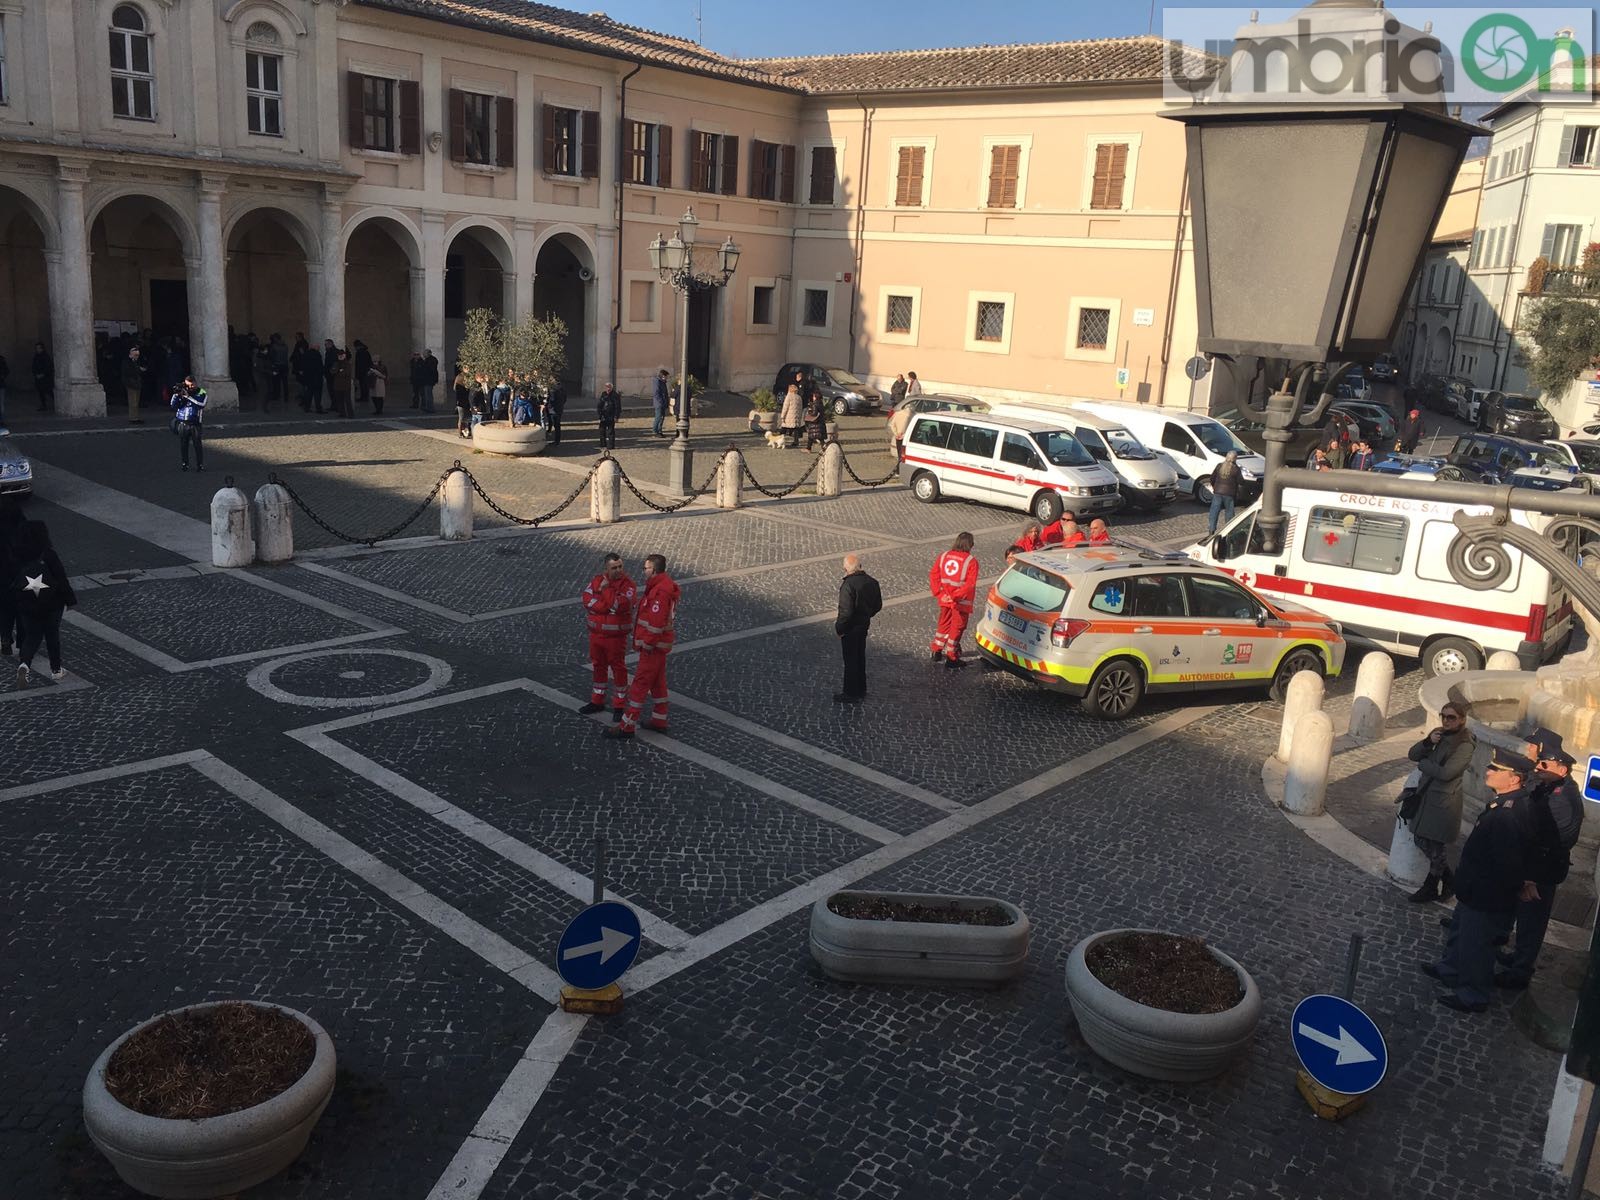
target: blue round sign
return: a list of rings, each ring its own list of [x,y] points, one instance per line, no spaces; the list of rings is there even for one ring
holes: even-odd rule
[[[587,908],[571,921],[563,933],[557,947],[556,964],[558,973],[567,984],[585,990],[596,990],[614,983],[625,973],[637,956],[641,938],[641,924],[637,915],[628,905],[615,901],[607,901]]]
[[[1386,1043],[1374,1022],[1357,1006],[1339,997],[1319,994],[1306,997],[1296,1006],[1291,1021],[1291,1036],[1295,1051],[1303,1067],[1316,1082],[1333,1091],[1349,1095],[1365,1094],[1375,1088],[1384,1077],[1387,1065]]]

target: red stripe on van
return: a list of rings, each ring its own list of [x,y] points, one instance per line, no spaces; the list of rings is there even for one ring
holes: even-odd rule
[[[976,467],[925,459],[906,454],[905,461],[944,469],[961,471],[977,474],[988,478],[1015,481],[1016,475],[984,470]],[[1050,481],[1029,479],[1024,477],[1022,482],[1029,486],[1054,489],[1057,485]]]
[[[1459,605],[1444,603],[1257,572],[1254,576],[1254,586],[1259,592],[1278,593],[1314,608],[1318,598],[1385,610],[1526,634],[1529,616],[1495,612]],[[1225,565],[1230,574],[1238,573]]]

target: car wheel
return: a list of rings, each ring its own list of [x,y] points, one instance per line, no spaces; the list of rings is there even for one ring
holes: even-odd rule
[[[1447,466],[1437,469],[1434,478],[1439,481],[1456,482],[1461,482],[1465,480],[1465,476],[1459,467],[1452,466]]]
[[[1481,649],[1473,642],[1457,637],[1442,637],[1428,644],[1423,653],[1422,666],[1425,676],[1432,677],[1482,669],[1485,661]]]
[[[1279,703],[1284,702],[1289,684],[1295,675],[1303,671],[1316,671],[1319,675],[1323,673],[1322,660],[1316,652],[1305,648],[1293,650],[1283,658],[1279,665],[1269,689],[1270,698]]]
[[[1032,515],[1043,524],[1051,524],[1059,518],[1063,510],[1063,505],[1059,496],[1050,491],[1042,491],[1034,499],[1030,508]]]
[[[936,503],[940,497],[940,490],[938,482],[935,476],[927,472],[920,472],[912,479],[912,491],[918,500],[925,503]]]
[[[1135,710],[1144,693],[1144,682],[1141,670],[1135,662],[1119,658],[1105,664],[1095,672],[1081,701],[1082,710],[1090,716],[1106,720],[1118,720],[1126,718]]]
[[[1207,477],[1195,479],[1193,494],[1196,501],[1203,506],[1209,507],[1214,494],[1210,485],[1210,479],[1208,475]]]
[[[843,416],[848,414],[849,410],[848,403],[843,397],[836,399],[832,405],[832,411],[837,416]]]

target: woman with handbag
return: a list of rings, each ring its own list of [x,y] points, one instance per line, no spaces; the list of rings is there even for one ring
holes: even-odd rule
[[[1430,870],[1422,886],[1408,898],[1417,903],[1450,899],[1454,894],[1454,875],[1447,862],[1446,849],[1459,835],[1462,809],[1462,778],[1471,764],[1477,740],[1466,726],[1467,707],[1463,702],[1453,701],[1440,709],[1441,724],[1412,746],[1407,756],[1416,766],[1416,784],[1403,790],[1399,799],[1401,819],[1409,825],[1415,845],[1429,858]]]

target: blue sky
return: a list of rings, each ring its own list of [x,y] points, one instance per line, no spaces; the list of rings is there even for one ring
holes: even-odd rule
[[[983,4],[970,0],[794,0],[785,4],[762,3],[757,0],[700,0],[706,46],[734,57],[758,57],[1015,42],[1063,40],[1143,34],[1150,28],[1150,0],[1002,0]],[[603,10],[613,19],[690,38],[695,37],[696,0],[551,0],[560,5],[586,11]],[[1485,1],[1434,0],[1416,8],[1487,8]],[[1410,5],[1401,0],[1390,2],[1404,18]],[[1162,2],[1154,7],[1156,32],[1161,29]],[[1273,3],[1258,3],[1263,10],[1277,6]]]

